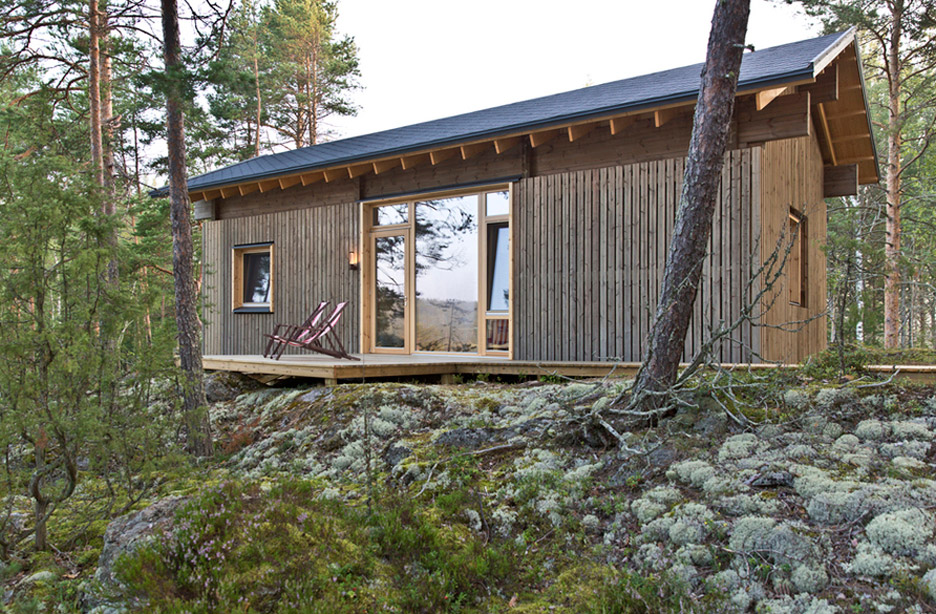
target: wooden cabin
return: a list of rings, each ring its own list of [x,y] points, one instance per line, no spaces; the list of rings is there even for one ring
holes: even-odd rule
[[[225,368],[225,357],[259,355],[275,322],[301,323],[321,300],[350,301],[340,327],[347,350],[376,358],[407,357],[423,364],[494,357],[520,364],[639,362],[654,310],[680,192],[702,65],[698,64],[405,127],[252,159],[190,179],[189,190],[203,233],[204,350],[208,367]],[[877,183],[879,175],[855,34],[850,31],[752,52],[744,56],[712,238],[685,352],[692,356],[715,326],[738,319],[764,282],[756,273],[784,236],[793,241],[782,276],[757,306],[758,323],[746,322],[715,350],[723,363],[794,362],[826,347],[825,198],[855,194],[859,184]]]

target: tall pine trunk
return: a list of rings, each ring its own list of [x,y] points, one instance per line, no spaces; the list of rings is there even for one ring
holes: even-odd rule
[[[632,398],[641,409],[652,410],[660,407],[663,398],[661,394],[675,383],[702,271],[702,265],[711,233],[713,217],[733,110],[750,8],[750,0],[720,0],[716,4],[697,104],[679,208],[667,257],[658,305],[643,359],[643,364],[634,386]]]
[[[88,83],[91,162],[95,184],[100,188],[102,200],[102,215],[113,216],[116,212],[116,204],[114,186],[114,172],[115,164],[113,150],[113,102],[111,88],[111,70],[112,66],[109,41],[109,21],[106,5],[102,5],[100,0],[89,0],[89,58]],[[110,286],[116,286],[118,282],[118,264],[116,259],[117,231],[116,225],[107,240],[113,252],[108,264],[106,276]]]
[[[100,82],[101,66],[100,40],[101,36],[101,17],[97,0],[89,0],[89,63],[88,82],[91,163],[95,183],[100,187],[104,188],[104,173],[102,129],[101,90]]]
[[[886,348],[895,348],[899,346],[900,314],[900,272],[899,267],[900,247],[901,163],[902,144],[901,139],[902,124],[901,109],[901,74],[900,49],[902,32],[902,1],[893,4],[891,17],[890,44],[886,58],[888,79],[888,143],[886,181],[886,189],[885,281],[884,296],[884,344]]]
[[[183,375],[182,398],[187,434],[187,450],[197,456],[208,456],[212,450],[212,442],[204,389],[202,357],[200,348],[201,326],[197,311],[196,288],[194,269],[194,253],[186,174],[182,86],[183,70],[177,5],[175,0],[161,0],[165,66],[167,77],[167,136],[171,230],[173,238],[173,271],[175,295],[175,308],[179,349],[179,360]]]

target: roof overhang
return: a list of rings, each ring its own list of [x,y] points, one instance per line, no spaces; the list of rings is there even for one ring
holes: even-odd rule
[[[654,126],[661,127],[677,115],[692,112],[699,90],[692,89],[630,103],[593,108],[583,112],[555,116],[546,121],[520,123],[458,135],[454,138],[428,139],[415,146],[380,149],[361,155],[331,158],[326,165],[281,165],[267,172],[258,172],[237,181],[204,181],[190,189],[191,200],[210,200],[310,185],[319,182],[331,182],[425,165],[436,165],[456,157],[465,160],[486,151],[501,155],[526,141],[533,149],[559,138],[574,141],[596,130],[607,130],[612,135],[626,135],[628,127],[640,120],[651,119]],[[856,37],[854,28],[840,35],[806,66],[793,70],[741,81],[738,87],[735,115],[736,130],[743,134],[741,122],[760,122],[769,128],[750,131],[763,141],[802,135],[798,132],[769,127],[785,124],[776,116],[803,118],[802,107],[806,107],[805,122],[814,124],[825,166],[849,168],[857,183],[866,184],[878,182],[879,173]],[[734,146],[748,146],[758,142],[741,140]],[[166,188],[151,192],[155,196],[163,196]]]

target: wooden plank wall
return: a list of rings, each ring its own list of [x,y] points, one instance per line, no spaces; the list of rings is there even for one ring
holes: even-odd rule
[[[359,272],[350,270],[347,255],[352,248],[359,252],[359,206],[354,202],[224,220],[203,222],[203,261],[214,264],[214,269],[206,268],[203,279],[204,349],[205,354],[261,354],[265,345],[263,334],[271,331],[275,323],[301,323],[321,300],[349,301],[339,327],[342,342],[348,351],[358,351],[360,306]],[[232,247],[238,244],[274,241],[274,314],[232,313]]]
[[[782,234],[788,226],[789,207],[794,207],[806,215],[808,228],[808,279],[806,308],[790,304],[786,273],[778,281],[775,299],[765,317],[762,331],[763,357],[767,360],[789,363],[796,362],[827,347],[827,319],[818,315],[826,311],[827,283],[825,254],[823,250],[826,234],[826,207],[823,195],[823,165],[818,140],[814,136],[768,142],[763,149],[761,189],[763,208],[761,254],[765,259],[777,246]],[[816,318],[805,324],[801,322],[810,318]]]
[[[515,358],[519,360],[639,360],[654,311],[682,184],[684,158],[670,159],[548,175],[521,180],[516,185],[514,206],[515,268],[514,328]],[[752,293],[749,283],[760,224],[757,182],[761,149],[731,150],[724,169],[709,254],[704,264],[704,278],[687,342],[686,357],[695,353],[713,326],[739,318],[741,306]],[[721,344],[715,354],[723,362],[749,362],[760,350],[760,338],[749,323],[736,330],[734,341]]]

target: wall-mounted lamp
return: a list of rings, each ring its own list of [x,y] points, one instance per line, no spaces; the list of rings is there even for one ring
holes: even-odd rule
[[[359,257],[357,252],[353,250],[349,250],[348,256],[349,266],[350,270],[358,270],[359,266]]]

